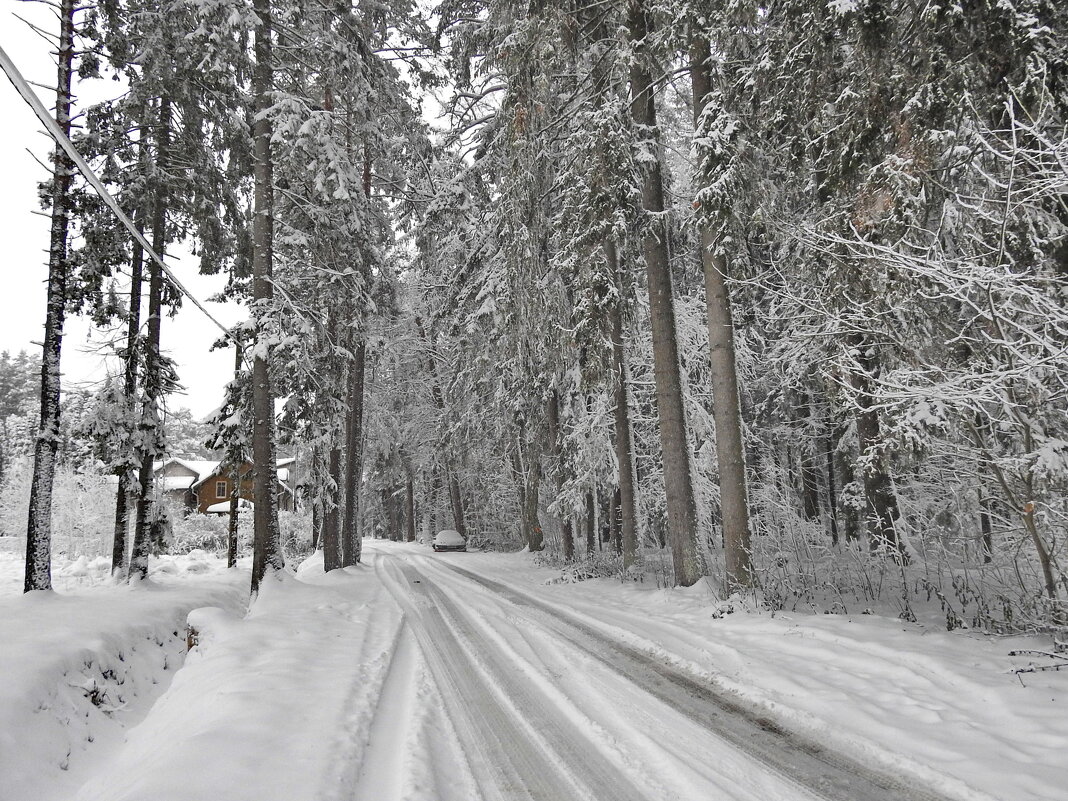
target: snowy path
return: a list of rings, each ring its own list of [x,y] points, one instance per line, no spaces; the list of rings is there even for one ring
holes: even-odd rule
[[[1068,740],[1068,717],[1064,713],[1068,674],[1051,672],[1015,676],[1011,669],[1029,664],[1027,657],[1010,657],[1011,649],[1049,648],[1048,641],[1032,636],[992,637],[970,632],[946,632],[873,615],[737,614],[714,618],[715,599],[705,587],[668,590],[610,579],[548,585],[557,572],[535,566],[532,559],[500,554],[440,555],[428,558],[416,548],[409,555],[463,595],[465,604],[492,610],[493,603],[473,600],[480,587],[525,632],[536,622],[555,631],[544,642],[572,641],[591,661],[610,664],[616,673],[632,673],[638,684],[689,718],[705,716],[713,731],[721,725],[713,715],[722,701],[768,732],[747,738],[744,725],[722,733],[726,739],[744,743],[743,750],[770,748],[767,761],[811,787],[825,771],[819,763],[830,760],[846,770],[818,795],[829,798],[939,798],[1017,801],[1065,801],[1068,773],[1063,749]],[[604,685],[576,655],[565,672],[581,665],[575,704]],[[816,760],[796,770],[789,765],[794,747],[807,752],[814,743]],[[685,758],[682,737],[668,732],[676,760],[702,765],[700,754]],[[697,703],[671,678],[681,674],[684,686],[696,682]],[[705,761],[723,775],[731,763],[709,755]],[[877,789],[888,776],[912,789]],[[446,569],[446,565],[476,574],[475,582]],[[650,769],[673,776],[676,766]],[[665,692],[675,695],[675,702],[662,698]],[[791,733],[779,738],[777,728]]]
[[[445,696],[473,770],[487,799],[826,799],[830,801],[880,801],[884,799],[939,799],[940,795],[883,774],[783,730],[739,701],[665,664],[507,586],[436,558],[400,553],[377,563],[406,612]]]

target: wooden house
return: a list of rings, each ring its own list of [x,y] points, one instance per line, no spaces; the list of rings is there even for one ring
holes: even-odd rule
[[[232,490],[236,483],[239,487],[238,497],[250,502],[254,501],[253,494],[252,465],[247,461],[238,466],[236,477],[232,466],[216,462],[212,470],[197,480],[191,487],[191,491],[195,494],[197,511],[207,514],[227,513]],[[279,510],[294,511],[296,496],[295,467],[295,457],[279,459],[276,463],[276,496]]]
[[[185,508],[187,512],[195,510],[201,513],[227,513],[231,489],[235,483],[232,469],[216,460],[210,461],[172,457],[154,465],[156,485],[164,497],[170,499]],[[277,494],[279,509],[289,511],[295,510],[296,489],[295,474],[295,458],[290,457],[277,460]],[[246,462],[239,465],[240,485],[239,497],[251,502],[254,498],[250,463]],[[223,503],[226,508],[208,509]]]
[[[179,458],[169,458],[154,465],[155,482],[163,497],[168,498],[190,511],[197,507],[198,503],[197,495],[193,487],[204,479],[213,471],[217,469],[218,461],[210,461]]]

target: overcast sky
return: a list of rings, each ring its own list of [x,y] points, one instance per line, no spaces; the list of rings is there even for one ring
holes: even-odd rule
[[[4,282],[0,288],[0,351],[40,350],[45,312],[45,284],[47,277],[48,218],[39,213],[36,184],[48,176],[45,168],[52,146],[35,116],[6,78],[0,78],[0,227],[0,250],[4,265]],[[207,351],[219,334],[219,330],[188,302],[174,319],[164,318],[161,346],[176,362],[187,394],[171,398],[172,407],[188,406],[198,417],[210,412],[221,403],[223,389],[233,372],[233,351]],[[30,82],[54,87],[56,72],[49,44],[28,29],[14,14],[30,19],[47,30],[59,29],[52,11],[44,4],[6,1],[0,15],[0,44]],[[107,374],[108,333],[94,331],[85,319],[70,318],[65,329],[62,359],[64,386],[77,385],[94,389]],[[195,258],[167,259],[172,269],[189,290],[202,300],[220,290],[226,279],[199,275]],[[205,304],[227,326],[247,316],[242,308],[231,304]],[[82,87],[81,104],[106,98],[116,84],[109,80]],[[37,88],[48,109],[54,106],[54,94]]]

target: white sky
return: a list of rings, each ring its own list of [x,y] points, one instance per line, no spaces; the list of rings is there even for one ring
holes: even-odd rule
[[[37,183],[47,178],[47,171],[37,160],[47,165],[52,146],[36,118],[6,78],[0,77],[0,250],[5,268],[0,293],[0,351],[40,350],[45,312],[45,284],[47,277],[48,218],[38,214]],[[233,350],[207,352],[220,331],[188,302],[174,319],[163,319],[162,347],[176,362],[187,394],[170,399],[172,407],[188,406],[196,416],[206,415],[221,403],[223,388],[233,374]],[[15,17],[16,13],[50,31],[59,29],[51,10],[42,4],[5,0],[0,11],[0,43],[29,82],[47,86],[55,85],[55,68],[48,44]],[[64,336],[62,363],[65,386],[97,387],[108,369],[102,351],[108,351],[106,333],[94,331],[86,319],[68,318]],[[221,290],[225,283],[224,276],[199,276],[196,259],[188,257],[181,260],[167,259],[173,271],[193,294],[202,300]],[[237,304],[206,304],[217,319],[228,326],[248,316]],[[108,80],[80,86],[85,103],[105,98],[116,84]],[[48,109],[54,106],[53,94],[37,88]]]

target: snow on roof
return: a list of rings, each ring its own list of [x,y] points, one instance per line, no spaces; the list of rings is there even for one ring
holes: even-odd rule
[[[230,500],[226,500],[206,507],[205,513],[216,514],[223,514],[229,512],[230,504]],[[254,509],[254,503],[244,498],[238,498],[238,512],[250,511]]]
[[[182,489],[189,489],[195,479],[193,476],[164,476],[157,481],[163,491],[170,491]]]
[[[199,483],[214,473],[220,464],[219,460],[200,460],[181,457],[171,457],[163,462],[155,463],[153,469],[157,472],[170,464],[176,464],[181,466],[195,474],[195,480],[184,486],[189,487],[194,483]]]
[[[215,472],[221,463],[217,460],[201,460],[175,459],[180,463],[197,473],[197,482],[201,481],[207,478]]]

